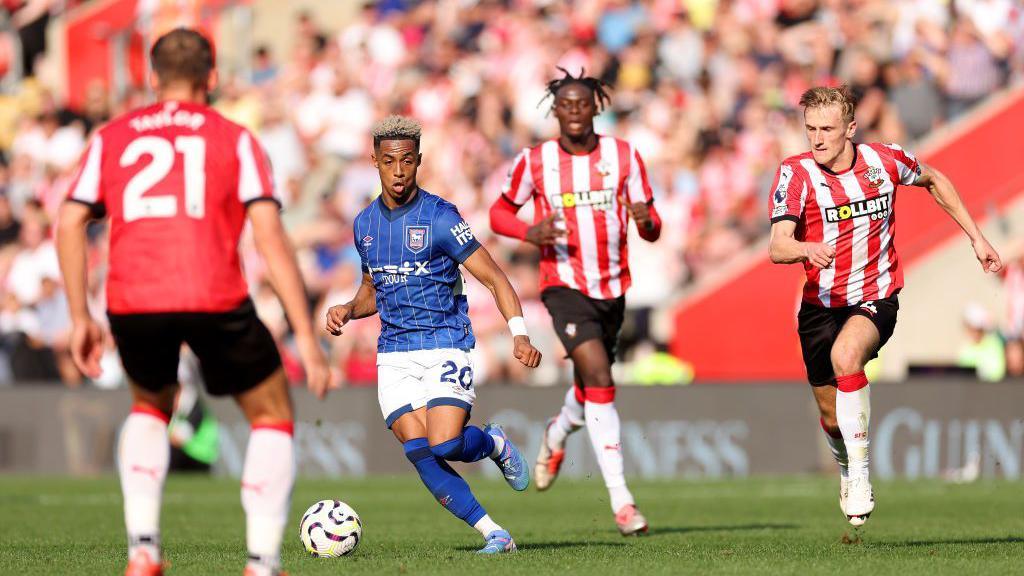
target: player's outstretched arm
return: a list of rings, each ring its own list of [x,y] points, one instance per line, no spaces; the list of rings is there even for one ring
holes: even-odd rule
[[[92,217],[91,208],[81,203],[68,201],[61,206],[57,233],[57,252],[66,292],[72,324],[70,344],[73,361],[81,372],[92,379],[101,376],[100,360],[103,354],[103,332],[89,314],[87,299],[87,245],[86,228]]]
[[[795,235],[797,223],[789,219],[778,221],[772,225],[769,251],[772,262],[778,264],[787,264],[807,262],[818,268],[824,269],[831,266],[835,255],[835,249],[828,244],[803,242],[796,240]]]
[[[273,202],[261,201],[251,203],[248,208],[248,216],[251,220],[256,247],[266,262],[270,282],[282,304],[295,335],[296,342],[306,375],[307,387],[320,398],[324,397],[332,384],[326,360],[314,333],[312,319],[307,307],[306,292],[295,257],[294,250],[280,220],[278,205]]]
[[[531,368],[538,366],[542,355],[530,342],[523,317],[521,303],[505,274],[484,247],[480,246],[462,264],[482,284],[490,290],[501,313],[508,323],[514,338],[514,356],[524,365]]]
[[[977,258],[985,272],[999,272],[1003,266],[999,255],[987,240],[969,213],[953,184],[946,176],[936,169],[922,164],[921,173],[913,185],[926,188],[933,197],[938,205],[952,217],[963,230],[970,239]]]
[[[376,302],[376,291],[371,274],[364,272],[362,281],[355,296],[350,302],[330,307],[327,313],[326,330],[335,337],[341,335],[343,326],[351,320],[368,317],[377,313]]]

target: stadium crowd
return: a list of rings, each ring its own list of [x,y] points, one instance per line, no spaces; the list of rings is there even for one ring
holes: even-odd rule
[[[559,349],[537,291],[537,261],[534,249],[491,237],[487,209],[500,192],[511,158],[522,148],[554,135],[557,127],[543,99],[545,83],[562,68],[598,76],[612,87],[612,106],[599,119],[599,130],[634,142],[646,162],[665,232],[657,244],[633,242],[631,261],[637,280],[630,294],[622,369],[626,379],[657,381],[660,371],[642,368],[668,336],[660,319],[687,286],[723,267],[766,233],[765,200],[777,162],[806,148],[797,101],[802,90],[818,84],[849,83],[859,96],[859,139],[913,144],[1024,73],[1024,7],[1016,0],[650,0],[574,0],[386,1],[368,4],[343,30],[324,29],[307,13],[294,22],[292,51],[281,55],[258,45],[244,69],[223,69],[215,106],[226,116],[254,130],[269,153],[316,314],[353,293],[361,272],[351,236],[351,220],[378,192],[377,173],[369,161],[372,123],[392,111],[412,115],[424,124],[422,186],[457,203],[479,238],[504,262],[523,300],[532,335],[552,360]],[[142,87],[115,98],[99,83],[90,87],[83,109],[67,110],[40,75],[32,76],[37,60],[25,64],[26,76],[0,96],[0,275],[2,286],[0,382],[57,380],[76,386],[82,381],[65,352],[69,323],[51,236],[52,220],[92,128],[147,99]],[[470,286],[471,310],[478,341],[478,380],[526,382],[527,377],[512,360],[506,329],[488,296]],[[352,323],[342,338],[325,339],[339,379],[348,384],[372,384],[375,378],[376,320]],[[251,246],[244,244],[246,270],[257,309],[280,342],[292,377],[301,380],[301,368],[289,350],[288,326]],[[93,228],[92,289],[98,317],[102,317],[104,228]],[[553,361],[528,377],[539,386],[565,380],[564,366]],[[112,345],[103,384],[117,386],[121,378]],[[8,36],[16,41],[20,25],[14,18]]]

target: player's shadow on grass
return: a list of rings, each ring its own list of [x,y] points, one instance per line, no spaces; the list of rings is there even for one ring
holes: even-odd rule
[[[695,532],[739,532],[755,530],[792,530],[801,526],[795,524],[763,524],[738,524],[718,526],[668,526],[656,528],[651,528],[647,536],[659,536],[665,534],[687,534]]]
[[[553,541],[549,542],[532,542],[524,543],[521,547],[522,551],[531,550],[556,550],[577,548],[582,550],[583,549],[594,547],[618,547],[627,546],[627,544],[622,542],[586,541]],[[467,551],[476,551],[479,547],[464,546],[457,549]]]
[[[1024,543],[1024,537],[1009,536],[1005,537],[974,538],[960,539],[947,539],[925,540],[919,540],[903,542],[895,542],[886,544],[887,546],[900,547],[914,547],[961,544],[967,545],[974,544],[1011,544]]]
[[[755,523],[751,524],[727,525],[693,526],[672,526],[652,528],[647,537],[671,534],[681,534],[703,532],[722,532],[745,531],[768,530],[789,530],[799,528],[799,525],[793,524],[771,523]]]

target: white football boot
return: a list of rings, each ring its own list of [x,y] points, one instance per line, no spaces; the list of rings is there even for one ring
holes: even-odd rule
[[[840,474],[840,489],[839,502],[841,511],[845,516],[847,497],[848,499],[849,487],[849,477],[844,475]]]
[[[844,508],[845,513],[851,525],[858,527],[863,525],[872,513],[875,505],[872,487],[868,479],[868,475],[864,473],[852,476],[848,483],[848,492]]]

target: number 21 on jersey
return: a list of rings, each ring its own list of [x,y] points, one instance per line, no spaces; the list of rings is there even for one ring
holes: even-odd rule
[[[184,195],[185,212],[189,217],[200,219],[205,216],[205,196],[206,184],[205,161],[206,143],[204,138],[197,136],[177,136],[172,143],[165,138],[154,136],[143,136],[132,141],[124,150],[119,161],[121,167],[135,166],[146,156],[150,156],[150,162],[130,179],[125,187],[123,198],[123,220],[129,222],[144,218],[170,218],[177,215],[178,201],[176,195],[166,194],[146,196],[148,192],[165,179],[173,169],[177,152],[183,155]]]

